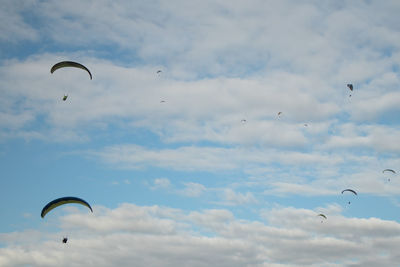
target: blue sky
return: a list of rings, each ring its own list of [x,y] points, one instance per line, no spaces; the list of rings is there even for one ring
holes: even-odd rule
[[[399,87],[400,37],[398,1],[232,1],[47,1],[30,0],[24,2],[4,1],[0,16],[0,158],[1,179],[0,266],[127,266],[134,262],[141,266],[397,266],[400,254],[396,248],[400,245],[400,179],[397,174],[381,173],[388,168],[400,172],[400,96]],[[81,197],[92,205],[94,213],[79,205],[65,205],[54,210],[42,220],[40,213],[43,206],[53,199],[65,196]],[[83,70],[72,68],[60,69],[51,74],[50,67],[63,60],[78,61],[90,69],[93,80]],[[358,196],[340,192],[348,187],[358,191]],[[319,213],[325,214],[328,219],[320,223]],[[61,238],[67,235],[70,242],[62,245]],[[346,87],[349,82],[354,85],[353,93]],[[63,94],[68,94],[67,102],[62,101]]]

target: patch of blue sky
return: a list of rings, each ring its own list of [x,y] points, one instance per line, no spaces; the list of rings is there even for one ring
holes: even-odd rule
[[[14,43],[1,43],[0,41],[0,57],[1,63],[3,63],[7,60],[15,59],[22,60],[23,60],[33,55],[39,53],[37,52],[41,50],[44,52],[48,52],[48,48],[46,47],[42,47],[45,45],[41,43],[37,43],[30,41],[20,41],[22,42]]]
[[[351,204],[344,203],[343,215],[347,217],[365,218],[369,218],[373,217],[378,218],[385,220],[392,220],[400,223],[400,215],[398,212],[399,207],[398,198],[394,197],[390,197],[380,196],[368,194],[363,194],[362,192],[358,192],[358,196],[351,199]]]
[[[118,145],[122,145],[133,144],[143,146],[147,148],[152,149],[162,147],[170,147],[172,148],[178,145],[173,143],[169,144],[165,144],[160,140],[159,135],[145,128],[139,127],[135,127],[127,126],[130,124],[129,120],[120,120],[116,123],[111,122],[108,124],[106,129],[99,129],[94,127],[88,130],[87,132],[90,137],[90,141],[87,145],[83,144],[83,146],[89,147],[93,149],[98,149],[103,148],[107,146]]]
[[[207,187],[212,186],[215,180],[221,180],[219,184],[224,185],[223,174],[218,177],[210,176],[209,172],[179,172],[157,167],[145,167],[137,169],[120,169],[105,165],[87,158],[76,150],[79,146],[79,151],[94,144],[76,144],[48,143],[41,141],[31,141],[23,143],[15,141],[10,141],[1,145],[2,151],[1,168],[6,178],[1,180],[1,187],[9,189],[1,195],[2,203],[9,202],[14,204],[4,207],[3,214],[6,219],[1,222],[3,229],[14,229],[10,221],[18,221],[22,213],[28,213],[39,217],[41,208],[50,200],[63,196],[77,196],[86,199],[93,204],[103,205],[109,207],[115,207],[120,203],[128,202],[140,205],[156,205],[160,203],[178,208],[193,208],[196,198],[190,198],[185,201],[181,201],[184,197],[174,192],[186,182],[194,182],[202,184]],[[175,188],[167,188],[165,193],[162,189],[152,190],[154,180],[160,178],[168,178]],[[101,148],[99,143],[94,143]]]
[[[400,124],[400,106],[398,106],[391,109],[386,112],[382,113],[376,118],[375,122],[381,125],[385,125],[388,126],[396,128],[394,129],[399,129],[396,126]]]

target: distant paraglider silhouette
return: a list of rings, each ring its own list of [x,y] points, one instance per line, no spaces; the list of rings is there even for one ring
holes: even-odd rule
[[[382,173],[389,172],[393,174],[394,176],[396,173],[397,172],[392,169],[386,169],[382,171]],[[391,180],[389,176],[388,180],[390,183]]]
[[[323,214],[322,213],[317,215],[318,216],[325,219],[326,221],[327,217]],[[324,220],[321,220],[321,224],[323,221]]]
[[[347,84],[347,87],[351,90],[349,91],[353,91],[353,84]],[[349,97],[353,96],[351,94],[350,93]]]
[[[351,189],[346,189],[341,192],[343,194],[345,192],[350,192],[354,194],[355,195],[357,195],[357,192]],[[349,202],[348,200],[348,204],[351,204],[350,200]]]

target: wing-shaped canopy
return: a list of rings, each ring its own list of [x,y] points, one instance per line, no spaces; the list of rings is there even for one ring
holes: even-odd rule
[[[318,214],[317,216],[323,217],[323,218],[327,219],[327,217],[323,214]]]
[[[347,86],[352,92],[353,90],[353,84],[347,84]]]
[[[347,191],[351,192],[356,195],[358,194],[353,190],[351,189],[346,189],[341,192],[342,194]]]
[[[386,169],[381,172],[383,173],[387,172],[391,172],[395,174],[397,173],[393,170],[391,169],[390,169]]]
[[[59,206],[66,204],[74,203],[83,205],[87,207],[93,212],[92,208],[91,207],[85,200],[75,197],[63,197],[54,200],[50,202],[43,208],[41,213],[41,217],[44,218],[45,215],[53,209]]]
[[[52,73],[58,69],[66,67],[73,67],[82,69],[88,72],[89,75],[91,80],[92,80],[92,75],[88,68],[87,68],[83,65],[79,63],[70,61],[63,61],[56,64],[52,67],[50,72]]]

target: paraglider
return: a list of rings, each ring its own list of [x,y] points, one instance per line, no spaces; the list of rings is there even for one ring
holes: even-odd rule
[[[41,217],[44,218],[46,214],[56,207],[66,204],[74,203],[83,205],[87,207],[93,212],[92,208],[91,207],[85,200],[75,197],[63,197],[54,200],[50,202],[42,209],[41,213]]]
[[[278,114],[278,118],[282,113],[283,112],[278,112],[277,116]]]
[[[67,243],[68,239],[67,237],[64,237],[62,241],[63,243]]]
[[[350,192],[354,194],[355,195],[357,195],[357,192],[351,189],[346,189],[341,192],[343,194],[345,192]],[[348,204],[351,204],[350,200],[349,202],[348,200]]]
[[[158,74],[162,72],[162,70],[158,70],[156,73]]]
[[[61,68],[67,67],[71,67],[78,68],[85,70],[89,74],[91,81],[92,79],[92,75],[88,68],[87,68],[83,65],[79,63],[70,61],[62,61],[53,65],[50,71],[52,73]],[[63,101],[66,101],[68,97],[69,96],[64,94],[63,99]]]
[[[322,213],[317,215],[318,216],[325,219],[326,221],[327,217],[323,214]],[[321,224],[323,221],[324,220],[321,220]]]
[[[383,173],[388,172],[392,173],[392,176],[397,173],[393,170],[391,169],[386,169],[381,172]],[[389,176],[388,181],[390,181],[391,180]]]
[[[247,122],[247,120],[246,119],[242,119],[241,122],[242,124],[243,122],[243,124]]]
[[[91,80],[92,80],[92,75],[88,68],[81,64],[76,62],[70,61],[63,61],[58,63],[57,63],[51,68],[50,72],[52,73],[57,70],[61,68],[68,67],[73,67],[82,69],[88,72],[89,75]]]
[[[347,86],[352,92],[353,90],[353,84],[347,84]]]
[[[353,91],[353,84],[347,84],[347,87],[351,90],[349,91]],[[349,97],[353,96],[351,94],[350,93]]]

